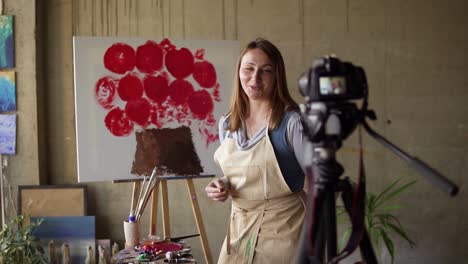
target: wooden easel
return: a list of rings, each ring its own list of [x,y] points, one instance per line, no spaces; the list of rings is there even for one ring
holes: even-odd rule
[[[213,263],[212,257],[200,209],[197,196],[194,185],[193,179],[202,178],[214,177],[214,175],[196,175],[192,176],[159,176],[160,182],[154,189],[152,194],[150,214],[150,224],[149,235],[156,235],[157,223],[158,200],[159,188],[161,188],[162,219],[164,240],[171,237],[170,226],[169,206],[167,180],[181,180],[185,179],[193,212],[196,222],[205,258],[207,264]],[[140,181],[134,181],[132,203],[135,198],[135,193],[138,193],[141,183]]]

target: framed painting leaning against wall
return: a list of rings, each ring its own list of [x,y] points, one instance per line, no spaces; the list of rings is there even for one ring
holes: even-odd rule
[[[76,185],[27,185],[19,186],[18,197],[18,213],[33,217],[62,216],[87,216],[87,185],[74,184]]]

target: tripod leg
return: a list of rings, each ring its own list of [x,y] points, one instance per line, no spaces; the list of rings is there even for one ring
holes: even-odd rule
[[[365,230],[360,245],[360,250],[362,258],[364,259],[366,264],[377,264],[377,259],[370,240],[367,230]]]
[[[324,226],[325,220],[322,213],[324,198],[324,194],[323,190],[318,190],[314,185],[312,181],[309,181],[309,193],[307,197],[307,203],[306,214],[301,234],[296,264],[322,264],[323,262],[325,237]]]
[[[324,262],[325,242],[326,241],[324,228],[320,228],[326,226],[325,216],[324,218],[322,215],[322,218],[321,216],[317,225],[318,227],[315,240],[314,241],[315,250],[317,259],[319,259],[321,264],[322,263]]]
[[[353,223],[353,229],[357,227],[358,231],[362,232],[362,237],[359,236],[359,232],[356,232],[356,234],[351,234],[350,240],[354,240],[354,245],[359,246],[361,253],[361,255],[366,264],[371,264],[378,263],[370,240],[367,232],[362,221],[361,226],[355,226],[354,227],[355,223]],[[353,189],[348,179],[340,181],[340,187],[342,190],[342,199],[345,206],[347,212],[352,220],[353,215],[352,211]],[[359,217],[364,217],[364,213],[362,213]],[[353,245],[349,248],[355,248]],[[351,252],[355,249],[351,249],[350,252]],[[353,239],[353,235],[357,235],[354,237]]]
[[[336,227],[336,212],[335,210],[336,206],[334,194],[333,190],[326,192],[323,218],[327,221],[324,220],[326,229],[327,253],[327,259],[330,260],[334,258],[337,254],[337,245],[336,238],[337,234]]]

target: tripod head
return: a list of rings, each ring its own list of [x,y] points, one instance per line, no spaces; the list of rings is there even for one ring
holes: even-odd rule
[[[306,100],[306,103],[301,105],[302,119],[304,133],[316,148],[325,149],[328,151],[336,151],[341,147],[342,141],[352,134],[356,127],[366,116],[375,119],[375,114],[371,111],[367,111],[368,91],[367,78],[363,69],[348,62],[344,62],[333,56],[325,56],[313,62],[313,67],[309,69],[300,76],[298,83],[299,90]],[[361,110],[356,103],[350,100],[363,99]]]

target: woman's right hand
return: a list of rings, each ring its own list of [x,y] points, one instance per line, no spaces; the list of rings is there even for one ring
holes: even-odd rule
[[[212,181],[206,186],[205,190],[207,195],[211,200],[223,202],[229,197],[229,193],[228,184],[221,178],[219,178]]]

